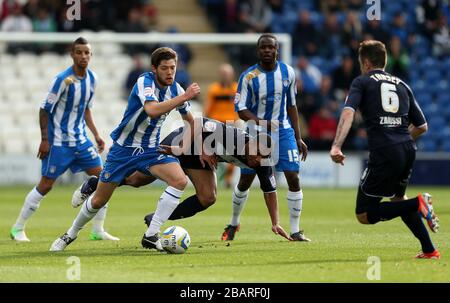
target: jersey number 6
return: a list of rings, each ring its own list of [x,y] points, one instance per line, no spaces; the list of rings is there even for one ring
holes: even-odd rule
[[[381,97],[383,110],[386,112],[397,113],[399,108],[399,100],[398,96],[396,92],[396,87],[394,84],[386,83],[382,83],[380,87],[381,91]]]

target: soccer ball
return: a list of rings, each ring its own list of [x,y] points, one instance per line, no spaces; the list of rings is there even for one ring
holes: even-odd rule
[[[183,228],[179,226],[169,226],[163,233],[161,238],[161,242],[163,249],[169,253],[176,254],[181,254],[185,253],[188,248],[190,244],[190,237],[187,231]]]

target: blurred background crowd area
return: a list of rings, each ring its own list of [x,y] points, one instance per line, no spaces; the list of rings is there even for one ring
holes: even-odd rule
[[[215,33],[289,33],[292,37],[292,64],[296,71],[298,91],[297,101],[302,127],[302,134],[313,150],[328,150],[334,137],[340,112],[352,80],[359,75],[359,64],[357,58],[357,49],[360,41],[371,38],[384,42],[389,52],[387,71],[406,81],[411,87],[429,122],[429,133],[418,142],[422,151],[450,151],[450,62],[449,1],[427,0],[409,0],[381,1],[381,19],[369,21],[366,14],[368,7],[365,0],[205,0],[183,1],[133,0],[129,1],[111,0],[81,0],[81,21],[67,21],[67,10],[69,6],[66,1],[46,0],[0,0],[0,31],[44,32],[112,31],[121,33],[163,31],[170,33],[187,31],[188,27],[176,23],[193,3],[198,7]],[[148,54],[159,45],[140,44],[142,45],[125,45],[118,48],[125,64],[129,68],[120,83],[121,97],[124,101],[139,74],[149,69]],[[195,50],[192,45],[171,44],[180,56],[177,79],[185,88],[196,77],[192,73],[193,65],[200,69],[209,69],[201,57],[207,54]],[[229,62],[235,71],[232,76],[236,82],[239,73],[257,62],[255,46],[226,45],[221,47],[226,56],[224,61]],[[63,55],[67,50],[66,46],[58,44],[22,44],[7,44],[4,55],[10,59],[26,52],[42,57],[49,53]],[[367,148],[366,134],[361,117],[358,115],[344,149],[363,150]],[[210,90],[214,89],[213,80],[221,81],[224,76],[223,68],[216,80],[209,77]],[[170,19],[165,12],[170,5],[170,12],[178,11],[175,18]]]

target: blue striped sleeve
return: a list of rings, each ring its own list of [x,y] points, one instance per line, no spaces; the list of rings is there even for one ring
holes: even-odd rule
[[[173,85],[172,84],[171,89],[172,98],[182,95],[186,92],[184,90],[178,83],[174,83],[177,85]],[[190,110],[191,104],[190,106],[190,101],[186,101],[181,105],[177,107],[177,111],[182,115],[186,115]]]
[[[62,93],[65,89],[66,88],[66,84],[63,76],[58,76],[54,78],[54,79],[50,86],[50,87],[45,100],[41,103],[41,108],[47,111],[48,113],[52,113],[55,106],[57,104]]]
[[[153,86],[153,80],[145,74],[138,78],[136,85],[137,85],[137,93],[141,102],[143,105],[148,101],[156,101],[159,99],[155,96],[155,92]]]
[[[238,112],[243,110],[248,109],[247,106],[248,101],[250,100],[252,96],[252,92],[248,81],[246,77],[247,73],[243,73],[240,78],[239,81],[237,90],[234,101],[235,105],[235,111]]]
[[[287,93],[287,104],[290,106],[295,106],[296,104],[296,102],[297,86],[295,73],[292,67],[288,66],[289,79],[290,81],[289,90]]]

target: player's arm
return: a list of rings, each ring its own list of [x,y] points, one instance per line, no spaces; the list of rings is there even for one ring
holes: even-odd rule
[[[274,233],[279,235],[291,241],[291,239],[284,229],[281,227],[279,218],[278,203],[276,188],[276,184],[275,179],[273,175],[273,171],[271,166],[260,166],[255,168],[255,170],[260,182],[260,187],[263,192],[264,198],[270,217],[272,226],[271,228]]]
[[[330,152],[330,156],[335,163],[339,163],[344,166],[344,162],[345,156],[341,150],[343,144],[348,134],[354,119],[354,115],[355,111],[351,108],[346,107],[342,111],[337,129],[336,135]]]
[[[49,116],[53,111],[63,91],[65,90],[66,86],[65,80],[59,77],[55,77],[52,82],[48,91],[46,99],[42,102],[39,113],[39,119],[41,134],[41,141],[38,152],[37,157],[40,159],[44,159],[49,153],[50,149],[50,145],[48,135],[48,126]]]
[[[85,110],[84,116],[86,123],[87,126],[94,136],[95,140],[97,144],[97,148],[99,153],[102,153],[105,147],[105,143],[103,139],[101,137],[95,125],[91,110],[88,106]]]
[[[148,116],[153,119],[158,117],[164,114],[169,112],[175,108],[192,99],[200,94],[200,88],[197,83],[192,83],[187,89],[185,93],[169,100],[162,102],[158,102],[156,99],[152,100],[146,100],[144,105],[144,109]]]
[[[354,79],[352,83],[350,88],[349,93],[345,101],[345,106],[341,114],[336,133],[335,138],[330,151],[330,156],[333,162],[339,163],[344,166],[344,162],[345,156],[341,150],[343,144],[348,134],[354,119],[355,112],[358,108],[362,98],[364,84],[362,78],[358,77],[359,78]]]
[[[295,73],[292,68],[289,68],[289,72],[290,82],[289,89],[286,95],[286,104],[287,114],[290,120],[295,134],[296,142],[299,152],[302,156],[300,160],[305,161],[308,153],[308,148],[302,139],[301,135],[300,126],[299,122],[298,109],[296,105],[297,85],[296,80]]]
[[[410,104],[408,116],[410,120],[411,124],[409,126],[409,131],[413,140],[415,140],[427,131],[428,127],[426,119],[410,88],[406,85]]]
[[[301,160],[305,162],[308,152],[308,148],[304,141],[302,139],[300,129],[299,119],[297,107],[298,106],[294,105],[292,106],[288,106],[287,109],[287,114],[291,121],[292,126],[294,130],[297,146],[299,150],[299,153],[303,155],[302,156]]]
[[[426,123],[422,125],[418,127],[417,127],[412,124],[409,125],[409,131],[413,139],[414,140],[415,140],[419,137],[426,132],[427,132],[428,128],[427,123]]]
[[[39,115],[39,119],[41,134],[41,141],[38,152],[37,157],[40,159],[44,159],[49,153],[50,149],[50,145],[48,139],[48,123],[49,117],[48,113],[45,109],[41,108],[40,107]]]

